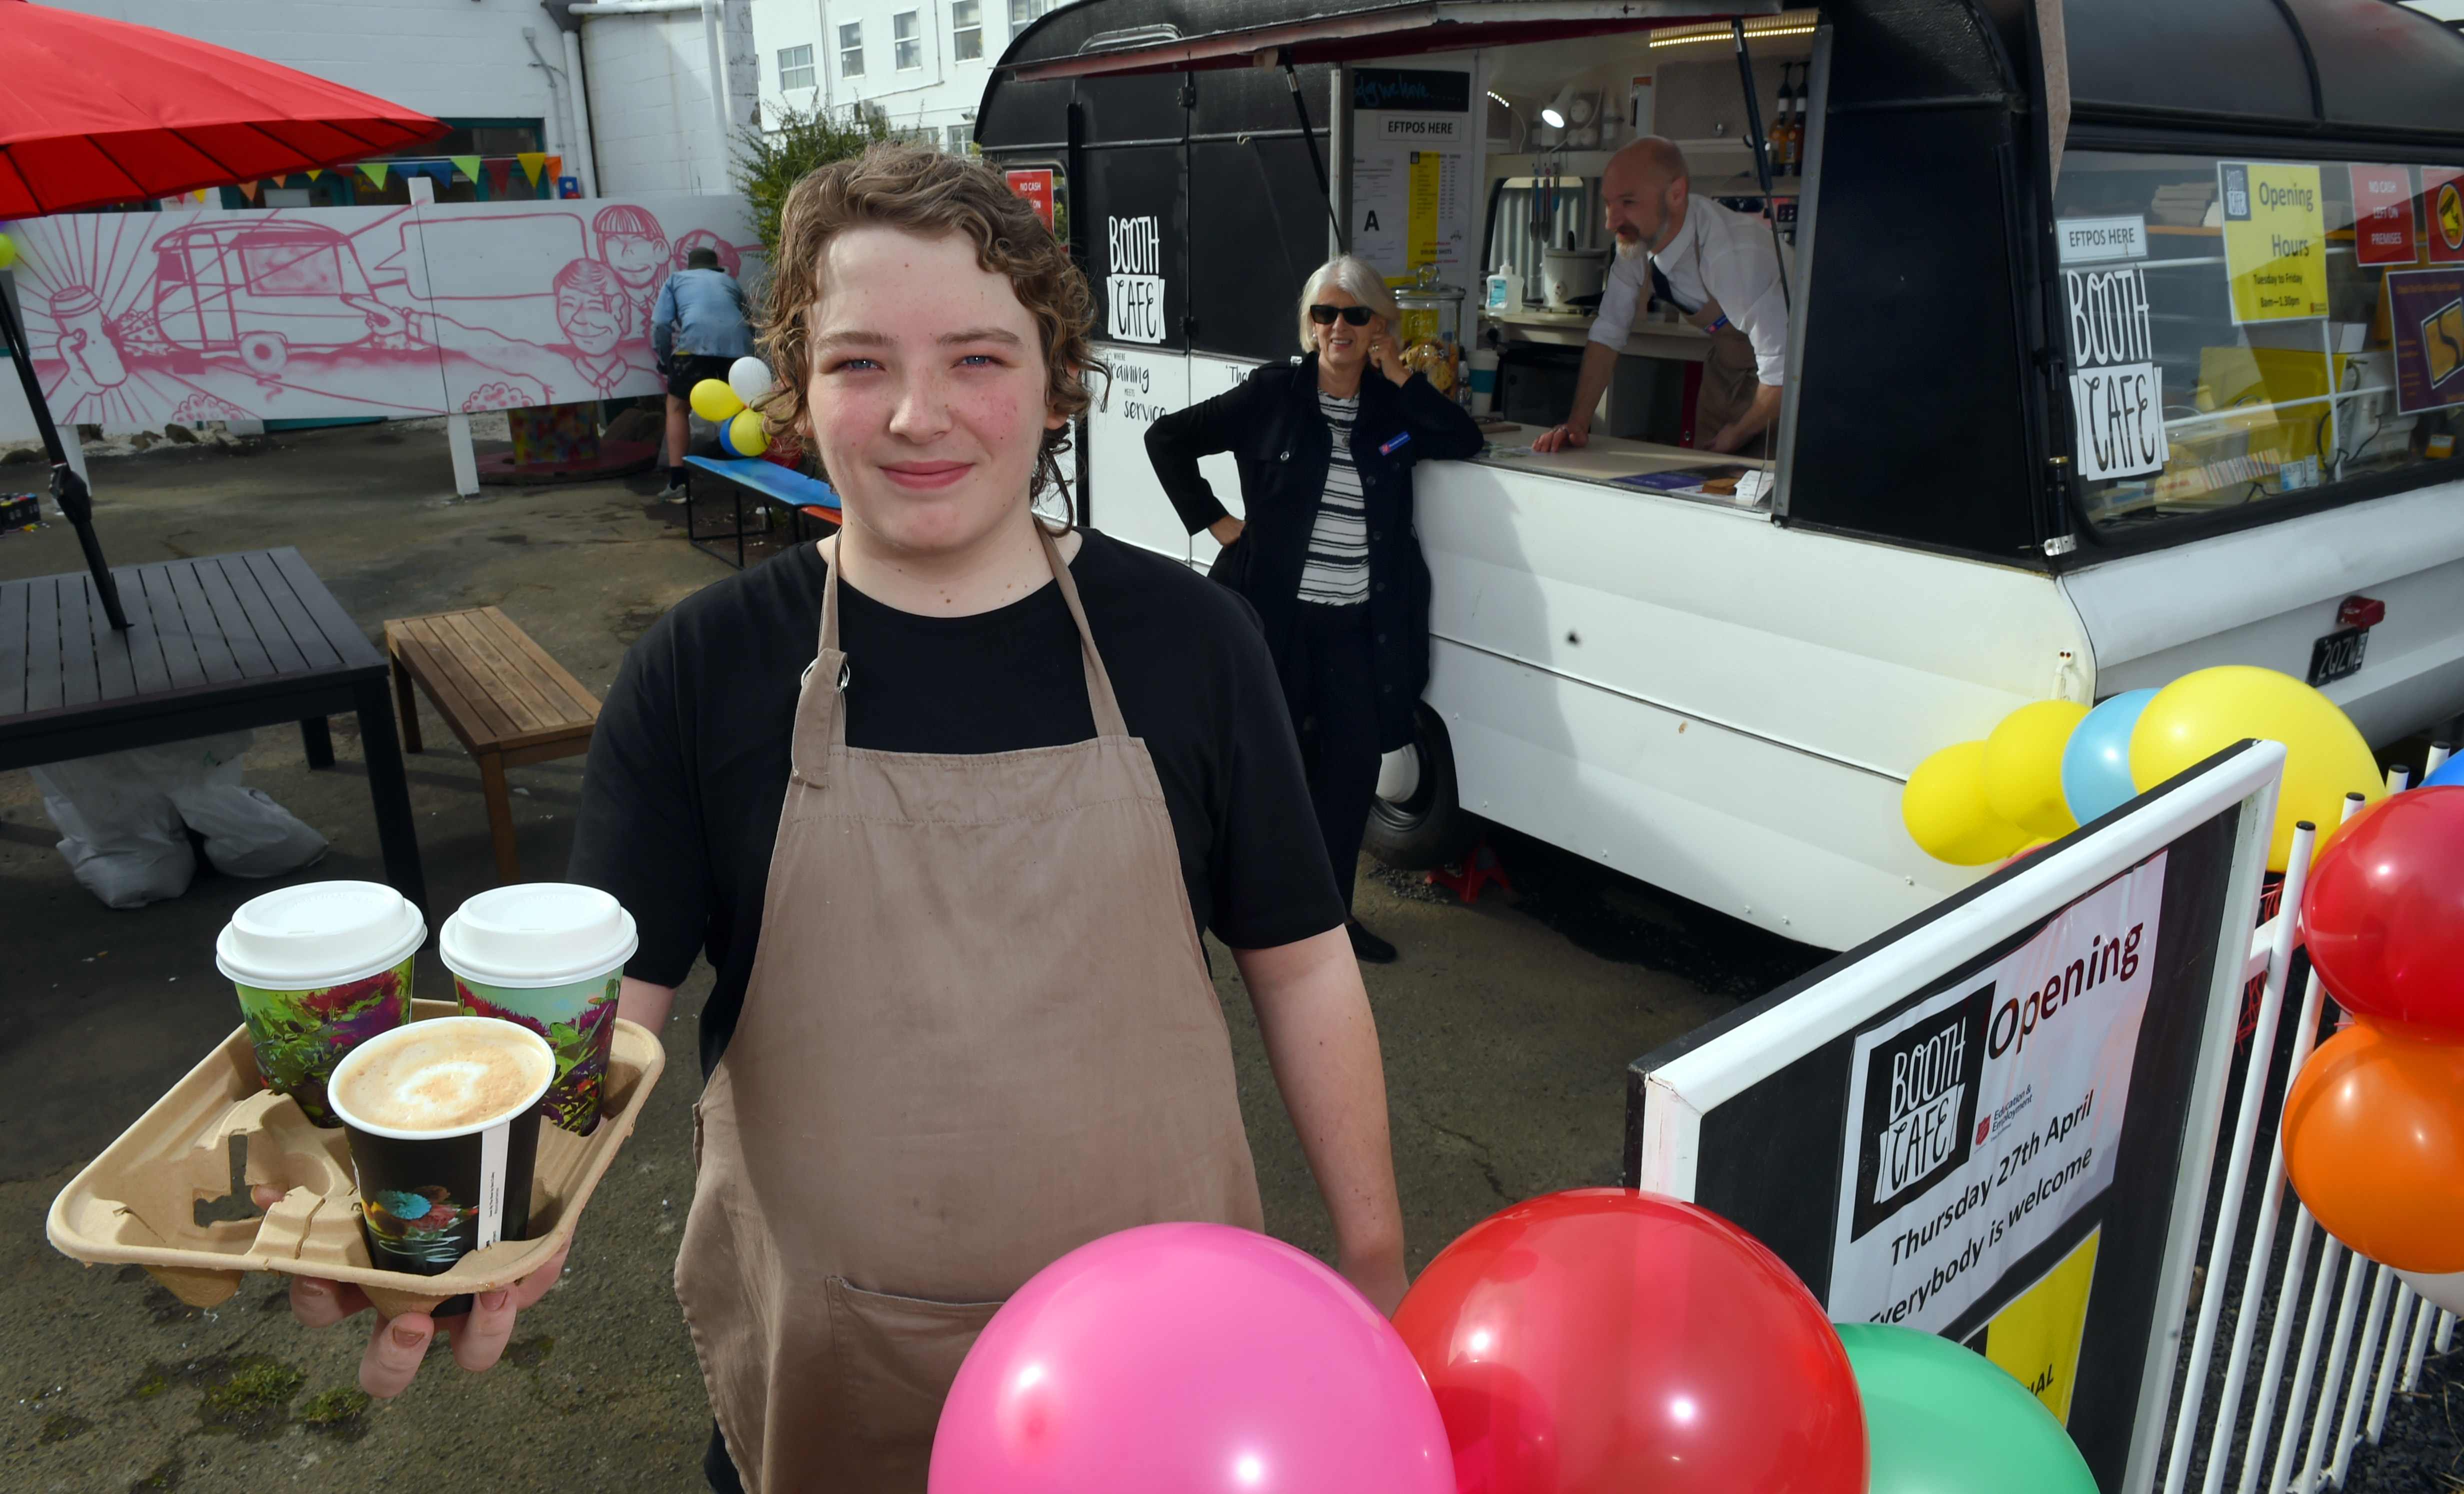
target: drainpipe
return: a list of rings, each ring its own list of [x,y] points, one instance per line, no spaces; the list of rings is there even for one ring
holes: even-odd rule
[[[584,196],[596,198],[600,193],[595,173],[595,146],[583,62],[580,33],[568,30],[562,35],[578,154],[578,171]]]

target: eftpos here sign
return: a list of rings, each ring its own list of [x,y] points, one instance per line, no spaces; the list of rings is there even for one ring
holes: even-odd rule
[[[1162,241],[1159,220],[1153,215],[1127,218],[1108,217],[1107,336],[1113,340],[1153,344],[1166,341]]]
[[[2072,353],[2071,382],[2078,468],[2082,478],[2100,480],[2161,472],[2169,460],[2161,375],[2153,360],[2147,283],[2141,265],[2148,253],[2144,217],[2064,219],[2056,224],[2062,271],[2063,309]]]
[[[2158,940],[2167,855],[2160,853],[2072,906],[1992,968],[1855,1040],[1828,1308],[1837,1321],[1881,1321],[1940,1333],[1999,1285],[2003,1276],[2109,1186]]]

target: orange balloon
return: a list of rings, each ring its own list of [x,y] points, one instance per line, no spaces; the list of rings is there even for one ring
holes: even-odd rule
[[[2331,1234],[2364,1255],[2399,1269],[2436,1275],[2464,1271],[2464,1049],[2401,1041],[2361,1022],[2321,1043],[2297,1078],[2284,1109],[2282,1133],[2288,1175],[2302,1201]]]

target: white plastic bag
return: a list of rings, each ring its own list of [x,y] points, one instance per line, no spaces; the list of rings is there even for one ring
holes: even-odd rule
[[[57,846],[81,884],[110,907],[128,908],[184,893],[195,870],[186,828],[204,836],[208,860],[224,874],[254,878],[275,876],[309,865],[326,853],[327,840],[259,791],[241,785],[242,758],[254,734],[245,730],[199,739],[93,757],[32,770],[49,814],[63,837]]]

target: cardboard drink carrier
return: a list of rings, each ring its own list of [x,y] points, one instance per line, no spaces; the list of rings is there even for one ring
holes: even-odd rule
[[[620,1019],[615,1025],[601,1123],[585,1137],[546,1121],[540,1126],[527,1240],[503,1241],[462,1258],[444,1275],[423,1276],[371,1266],[345,1132],[314,1126],[292,1099],[262,1088],[247,1028],[237,1029],[76,1177],[55,1200],[47,1220],[48,1239],[62,1253],[90,1264],[138,1263],[187,1305],[209,1308],[233,1296],[248,1270],[316,1277],[359,1285],[385,1317],[430,1309],[451,1296],[499,1289],[527,1276],[571,1239],[581,1212],[626,1138],[664,1066],[664,1049],[649,1030]],[[195,1205],[231,1194],[231,1136],[246,1138],[246,1182],[286,1189],[286,1197],[259,1218],[198,1224]],[[453,1002],[414,1001],[413,1022],[458,1015]]]

